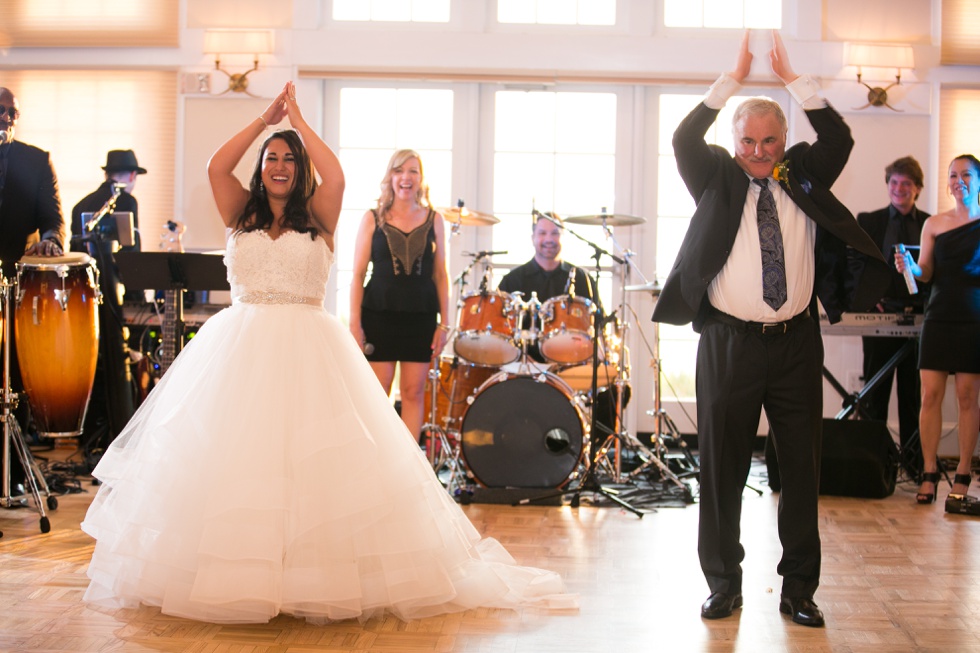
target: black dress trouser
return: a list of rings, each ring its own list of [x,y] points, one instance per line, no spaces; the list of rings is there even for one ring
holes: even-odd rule
[[[709,317],[703,327],[698,350],[696,377],[700,463],[699,559],[711,592],[741,593],[744,550],[739,540],[742,493],[747,480],[762,409],[766,412],[779,462],[781,486],[778,509],[778,532],[783,552],[777,571],[783,577],[782,594],[789,597],[812,597],[820,580],[821,553],[817,514],[822,416],[822,380],[823,346],[817,323],[810,318],[795,323],[786,333],[766,334]]]

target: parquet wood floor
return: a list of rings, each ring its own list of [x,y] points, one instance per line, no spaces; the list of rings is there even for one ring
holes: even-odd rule
[[[88,581],[84,572],[94,544],[78,527],[94,492],[62,496],[59,509],[50,513],[52,532],[40,535],[36,513],[21,509],[0,512],[0,651],[21,652],[309,653],[346,651],[392,653],[480,652],[485,653],[562,653],[630,651],[802,651],[813,652],[980,651],[980,518],[945,515],[941,504],[949,487],[943,486],[938,505],[914,506],[913,486],[902,487],[885,500],[822,497],[821,520],[824,556],[822,582],[815,599],[828,617],[826,629],[810,629],[793,624],[778,612],[779,578],[775,571],[779,555],[775,521],[778,494],[745,492],[743,504],[743,542],[746,548],[744,608],[730,619],[702,621],[698,608],[708,594],[696,557],[697,506],[658,509],[639,519],[617,508],[472,505],[463,508],[483,534],[498,538],[521,563],[558,570],[582,600],[579,611],[478,610],[406,623],[391,618],[317,626],[284,616],[262,626],[218,626],[163,616],[154,607],[105,613],[88,609],[80,600]]]

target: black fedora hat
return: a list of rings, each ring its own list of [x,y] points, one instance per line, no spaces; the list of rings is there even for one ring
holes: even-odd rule
[[[146,174],[147,170],[139,166],[137,160],[135,153],[131,150],[112,150],[107,153],[106,165],[102,169],[108,173],[128,171],[135,171],[139,174]]]

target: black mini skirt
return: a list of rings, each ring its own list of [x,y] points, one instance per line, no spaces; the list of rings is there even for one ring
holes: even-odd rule
[[[369,361],[380,362],[398,361],[413,362],[429,362],[433,356],[432,341],[437,325],[437,313],[378,311],[362,308],[361,322],[367,343],[373,345],[373,352],[365,355]]]

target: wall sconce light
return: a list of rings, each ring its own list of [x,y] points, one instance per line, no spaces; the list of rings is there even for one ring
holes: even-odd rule
[[[902,68],[909,69],[914,68],[914,56],[912,46],[903,44],[847,43],[845,47],[845,65],[857,66],[857,81],[868,88],[868,103],[855,109],[864,109],[870,106],[880,107],[884,106],[895,111],[902,111],[888,104],[887,91],[896,85],[901,85]],[[895,82],[883,88],[879,86],[874,87],[862,81],[862,67],[885,68],[896,68]]]
[[[227,75],[229,79],[228,87],[221,94],[229,92],[243,92],[249,95],[254,95],[247,91],[248,82],[247,75],[259,68],[259,55],[273,53],[273,31],[266,29],[205,29],[204,53],[215,55],[215,69]],[[221,55],[248,54],[253,55],[253,68],[243,73],[230,73],[221,67]]]

